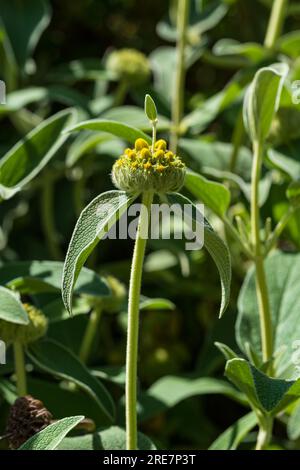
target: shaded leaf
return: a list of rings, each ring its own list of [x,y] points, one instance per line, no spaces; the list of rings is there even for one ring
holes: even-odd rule
[[[21,190],[23,186],[32,180],[42,169],[49,161],[66,140],[66,135],[60,135],[65,126],[71,123],[74,119],[74,111],[67,109],[56,114],[44,121],[34,129],[14,146],[0,161],[0,196],[4,199],[8,199]]]
[[[33,363],[43,370],[58,377],[74,382],[92,398],[98,405],[103,414],[103,420],[111,423],[114,418],[114,404],[111,397],[105,388],[89,371],[72,352],[59,343],[51,339],[45,339],[31,345],[30,350],[28,354]]]

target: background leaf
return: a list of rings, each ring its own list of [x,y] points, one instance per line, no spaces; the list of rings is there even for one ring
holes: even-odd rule
[[[249,87],[245,96],[243,112],[245,126],[252,141],[264,142],[269,133],[273,117],[279,106],[279,101],[283,86],[283,84],[288,72],[288,65],[281,63],[260,69],[256,74],[253,81]]]
[[[18,297],[18,295],[10,290],[4,287],[0,286],[0,319],[13,323],[17,324],[26,325],[29,323],[29,319],[27,313]]]
[[[103,414],[103,421],[111,423],[114,419],[114,404],[111,397],[105,388],[89,371],[72,352],[57,342],[51,339],[45,339],[31,345],[29,355],[32,361],[41,369],[51,374],[75,383],[88,394],[91,396],[98,405]]]
[[[213,443],[209,448],[209,450],[236,450],[239,445],[244,439],[247,435],[254,427],[257,423],[257,418],[255,413],[251,412],[241,418],[235,423],[223,432]]]
[[[296,365],[293,361],[294,346],[294,342],[300,339],[300,325],[299,321],[300,301],[299,295],[300,283],[299,273],[300,267],[300,255],[294,254],[282,253],[277,251],[265,261],[266,276],[269,294],[273,328],[273,334],[274,354],[276,358],[275,365],[275,372],[277,377],[286,378],[294,378],[299,375]],[[238,299],[238,308],[239,312],[236,325],[236,339],[241,350],[246,353],[245,348],[246,342],[250,343],[257,356],[262,359],[259,318],[255,284],[255,277],[253,269],[250,269],[245,280]]]
[[[4,199],[8,199],[21,190],[23,186],[32,180],[50,160],[65,141],[67,137],[66,135],[61,135],[62,130],[74,120],[74,111],[67,109],[56,114],[44,121],[13,147],[0,161],[0,196]]]

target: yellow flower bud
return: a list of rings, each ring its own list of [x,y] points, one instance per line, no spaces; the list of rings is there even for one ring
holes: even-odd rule
[[[166,142],[162,140],[158,141],[154,147],[154,153],[144,139],[137,139],[135,143],[135,153],[133,158],[129,158],[130,152],[128,151],[117,160],[113,167],[112,174],[112,180],[116,187],[127,192],[134,193],[139,193],[150,190],[159,193],[175,192],[179,190],[184,182],[185,172],[185,166],[179,157],[168,150]]]
[[[15,342],[19,342],[24,345],[26,345],[38,339],[43,336],[46,332],[48,323],[47,319],[40,309],[38,309],[32,305],[25,303],[23,306],[27,313],[29,318],[29,325],[22,325],[14,323],[9,322],[4,320],[0,320],[0,338],[8,344]]]

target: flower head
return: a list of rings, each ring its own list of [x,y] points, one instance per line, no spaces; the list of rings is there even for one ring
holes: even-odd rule
[[[4,320],[0,320],[0,338],[4,340],[8,344],[17,341],[24,345],[26,345],[38,339],[43,336],[46,332],[48,323],[46,318],[42,311],[38,309],[32,305],[25,303],[23,306],[27,313],[29,318],[29,324],[27,325],[18,324],[9,322]]]
[[[107,70],[113,73],[116,77],[134,85],[146,82],[150,75],[150,65],[148,60],[146,56],[142,53],[134,49],[129,49],[125,48],[120,50],[114,51],[109,55],[106,65]]]
[[[136,140],[134,149],[126,149],[124,153],[116,162],[113,167],[112,174],[112,180],[116,187],[127,192],[137,193],[151,190],[158,193],[177,192],[183,184],[185,175],[185,165],[177,155],[167,149],[167,143],[162,139],[157,141],[152,149],[146,141],[140,138]]]

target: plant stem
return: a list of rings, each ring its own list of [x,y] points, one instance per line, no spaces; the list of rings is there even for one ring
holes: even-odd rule
[[[131,270],[129,292],[128,315],[127,350],[126,359],[126,444],[127,450],[137,450],[137,413],[136,409],[137,393],[137,370],[138,348],[139,312],[139,307],[142,273],[143,264],[147,240],[146,229],[148,229],[151,207],[153,196],[153,192],[147,192],[143,194],[141,211],[140,215],[133,256]]]
[[[288,210],[283,216],[276,226],[272,234],[268,240],[267,241],[266,247],[265,254],[266,255],[274,248],[278,240],[278,239],[288,223],[293,216],[297,210],[297,208],[293,207],[290,206]]]
[[[91,311],[89,318],[82,342],[80,350],[79,355],[80,360],[85,364],[88,360],[90,355],[94,340],[95,336],[102,314],[102,309],[99,307]]]
[[[238,158],[239,151],[243,141],[245,134],[243,119],[243,113],[242,108],[241,110],[237,118],[237,119],[233,133],[232,139],[233,149],[230,160],[230,164],[229,169],[230,172],[234,172],[235,170]]]
[[[153,154],[154,152],[155,146],[157,135],[157,119],[152,121],[151,120],[152,128],[152,143],[151,150]]]
[[[260,221],[259,198],[259,183],[261,174],[262,158],[262,146],[260,142],[254,142],[253,146],[254,154],[252,170],[252,178],[251,182],[252,186],[251,191],[251,236],[255,259],[254,260],[256,272],[256,288],[260,318],[261,336],[263,359],[266,362],[271,359],[273,350],[272,323],[269,303],[269,299],[264,266],[264,254],[262,251],[260,236]]]
[[[27,395],[26,376],[25,363],[24,356],[24,352],[23,347],[21,343],[16,341],[13,345],[14,349],[15,372],[16,373],[17,381],[17,389],[18,395],[19,397]]]
[[[178,142],[179,130],[183,112],[184,95],[185,75],[186,74],[185,63],[186,30],[188,25],[190,0],[178,0],[177,21],[178,40],[177,41],[177,57],[176,72],[175,85],[173,90],[172,103],[172,129],[170,139],[170,149],[176,154]]]
[[[268,26],[264,44],[267,49],[273,49],[275,45],[277,40],[280,36],[282,29],[283,23],[285,18],[286,8],[288,0],[274,0]]]
[[[124,103],[126,95],[128,91],[128,84],[126,81],[122,80],[121,80],[118,85],[116,89],[114,100],[114,106],[120,106]]]
[[[268,445],[271,439],[272,435],[273,422],[273,418],[272,418],[268,416],[260,416],[259,419],[259,431],[257,439],[256,448],[256,450],[264,450]]]

